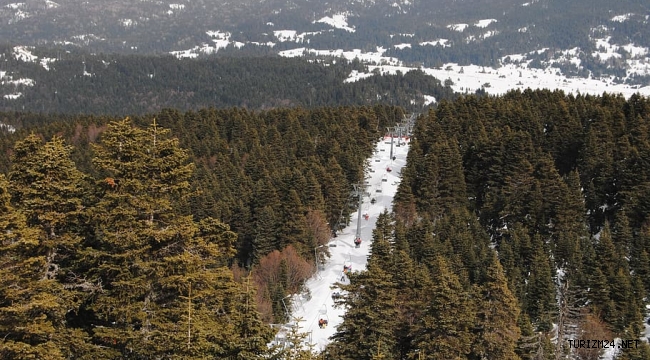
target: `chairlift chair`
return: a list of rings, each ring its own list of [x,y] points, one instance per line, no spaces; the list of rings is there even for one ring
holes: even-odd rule
[[[327,307],[324,303],[320,310],[319,311],[319,326],[322,330],[323,329],[326,327],[327,327],[329,320],[327,313]]]

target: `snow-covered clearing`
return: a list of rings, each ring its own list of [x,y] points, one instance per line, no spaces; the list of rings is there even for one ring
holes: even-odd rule
[[[348,26],[347,19],[347,14],[337,14],[330,17],[324,17],[314,22],[320,23],[324,23],[332,27],[345,30],[349,32],[355,32],[354,27]]]
[[[322,351],[329,342],[329,338],[336,332],[336,328],[343,321],[344,309],[334,307],[332,296],[333,292],[338,291],[331,288],[338,282],[347,280],[343,272],[344,265],[351,266],[352,271],[360,271],[365,269],[370,249],[372,234],[378,215],[386,209],[391,212],[393,198],[400,180],[399,174],[402,168],[406,163],[406,157],[408,150],[408,141],[402,138],[403,145],[398,147],[398,138],[394,138],[393,153],[395,160],[390,159],[390,137],[378,142],[374,154],[370,160],[370,171],[366,174],[367,192],[363,200],[362,215],[368,214],[368,220],[361,219],[361,234],[362,242],[360,248],[355,248],[354,241],[357,230],[357,213],[352,214],[350,225],[331,240],[329,249],[331,256],[319,272],[306,283],[311,295],[310,299],[303,295],[294,295],[292,317],[304,319],[300,324],[300,331],[308,334],[307,341],[314,345],[314,350]],[[328,325],[324,328],[319,328],[319,319],[328,319]],[[375,204],[370,203],[372,198],[376,200]]]

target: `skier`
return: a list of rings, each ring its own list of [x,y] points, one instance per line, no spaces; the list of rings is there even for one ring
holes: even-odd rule
[[[356,238],[354,241],[355,247],[358,248],[360,247],[361,242],[362,242],[360,238]]]

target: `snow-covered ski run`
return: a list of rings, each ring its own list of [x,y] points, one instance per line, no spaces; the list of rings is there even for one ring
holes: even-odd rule
[[[359,248],[355,247],[354,241],[357,230],[357,211],[351,215],[350,226],[338,232],[338,236],[330,240],[329,249],[331,256],[313,277],[305,283],[311,297],[300,294],[293,297],[292,319],[302,318],[299,324],[300,331],[308,335],[306,341],[314,345],[314,350],[318,352],[322,351],[330,341],[329,339],[336,331],[337,326],[343,321],[344,309],[335,307],[332,296],[335,291],[330,288],[338,282],[346,282],[347,278],[344,274],[344,267],[351,267],[351,271],[365,270],[372,238],[372,232],[375,226],[378,215],[386,209],[390,212],[392,208],[392,202],[400,180],[400,171],[405,164],[409,146],[409,140],[405,137],[393,139],[393,154],[394,160],[390,158],[391,144],[390,136],[377,143],[373,156],[369,160],[369,170],[365,175],[367,186],[362,206],[361,234],[362,242]],[[327,320],[327,325],[323,327],[319,326],[320,319]],[[316,252],[325,249],[315,249]]]

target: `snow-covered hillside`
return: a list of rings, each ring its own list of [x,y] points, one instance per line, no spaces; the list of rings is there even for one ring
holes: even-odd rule
[[[302,294],[294,296],[293,302],[292,317],[304,319],[299,323],[301,332],[308,334],[307,341],[314,345],[314,350],[321,351],[329,342],[329,338],[336,332],[336,328],[342,321],[344,309],[335,307],[332,295],[336,290],[331,289],[338,282],[345,282],[344,266],[351,267],[351,271],[359,271],[365,269],[370,249],[372,234],[378,215],[386,209],[391,211],[393,198],[400,180],[400,171],[406,163],[406,157],[408,150],[408,140],[402,137],[403,146],[398,146],[398,138],[395,136],[393,148],[394,161],[390,157],[390,138],[386,138],[377,144],[374,155],[369,161],[370,169],[366,176],[367,188],[362,207],[361,234],[362,242],[360,248],[355,248],[354,241],[357,231],[357,212],[352,215],[351,224],[330,241],[329,248],[331,256],[317,274],[307,282],[306,286],[309,290],[309,295]],[[328,320],[328,325],[323,328],[319,327],[319,319]],[[281,340],[284,335],[281,331],[276,340]]]
[[[350,82],[376,74],[394,74],[398,72],[404,73],[415,70],[420,70],[443,81],[447,81],[455,91],[463,93],[473,93],[477,90],[482,89],[488,94],[497,95],[503,94],[511,90],[531,88],[559,89],[569,93],[577,93],[599,95],[605,92],[622,94],[626,97],[639,93],[646,96],[650,96],[650,84],[644,86],[623,84],[614,77],[589,78],[567,77],[551,62],[544,68],[535,68],[529,67],[530,60],[526,60],[526,54],[514,54],[501,58],[502,67],[494,68],[474,65],[460,66],[455,63],[448,63],[436,68],[417,67],[404,65],[400,60],[394,57],[385,56],[386,49],[379,48],[374,52],[363,52],[359,49],[351,51],[335,50],[315,50],[302,47],[297,49],[281,51],[280,56],[293,57],[309,54],[325,56],[339,56],[350,60],[357,59],[368,65],[368,73],[353,72],[346,81]],[[630,60],[628,74],[650,75],[650,65],[645,61],[636,61]],[[572,57],[568,51],[562,61],[570,62],[574,59],[579,61],[577,53]],[[648,53],[647,49],[637,50],[640,56],[645,57]]]

